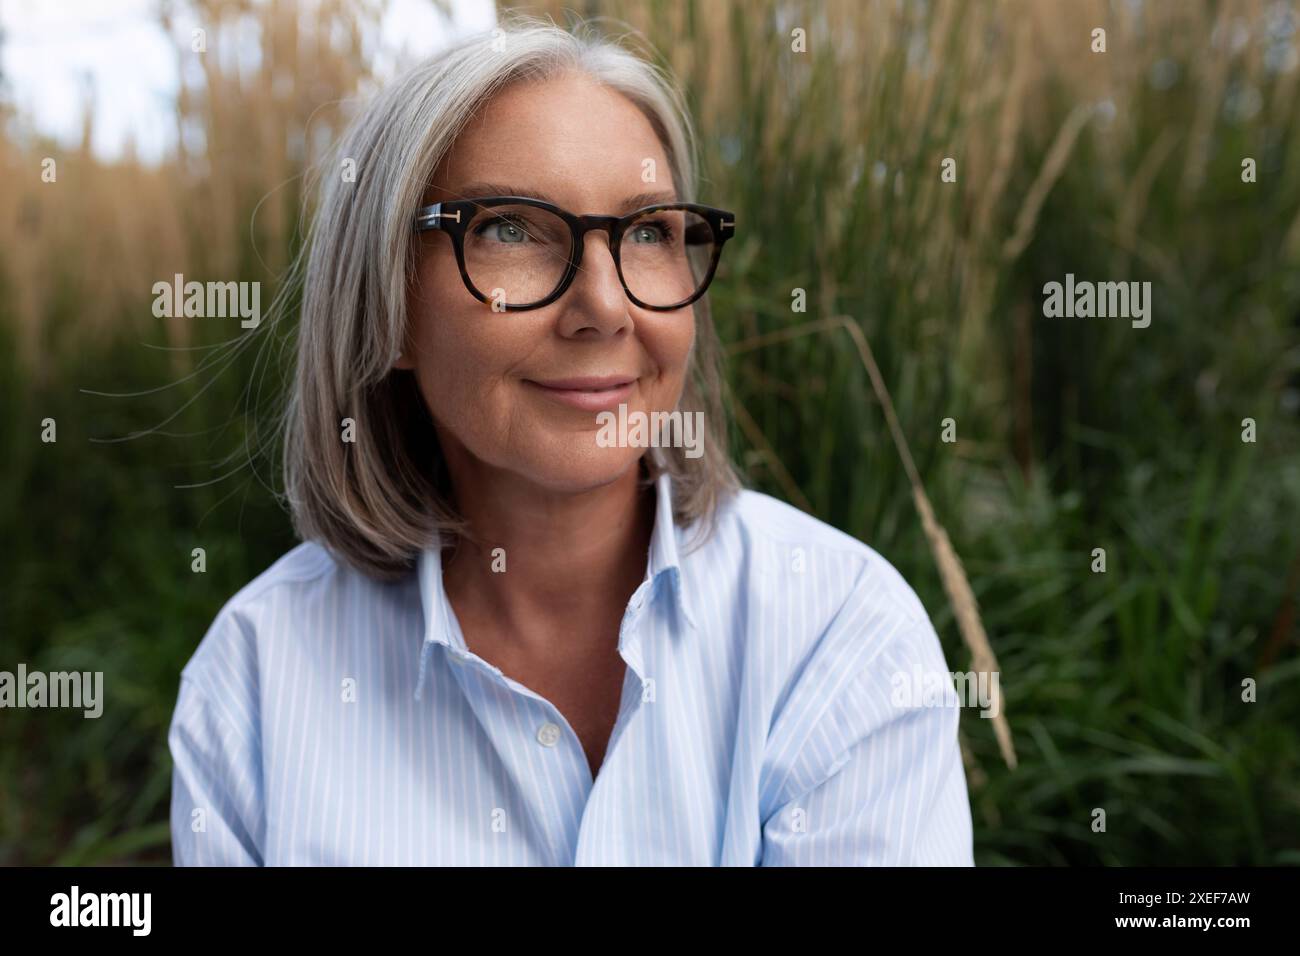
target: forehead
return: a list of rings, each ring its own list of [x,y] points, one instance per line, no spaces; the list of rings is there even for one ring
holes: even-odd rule
[[[429,201],[456,199],[458,187],[477,182],[510,183],[522,192],[547,194],[575,212],[603,212],[627,196],[657,190],[673,193],[674,183],[667,155],[647,116],[629,99],[618,92],[576,73],[550,79],[515,83],[489,101],[468,124],[435,174]]]

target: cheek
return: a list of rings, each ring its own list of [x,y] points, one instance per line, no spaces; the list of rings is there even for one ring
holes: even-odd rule
[[[471,296],[462,283],[453,257],[449,253],[445,256],[431,256],[422,264],[418,286],[408,299],[415,374],[434,418],[456,430],[470,429],[495,402],[505,401],[504,383],[508,372],[527,354],[531,341],[528,322],[502,322],[502,316]]]
[[[670,409],[675,405],[685,384],[685,376],[690,360],[695,338],[695,324],[693,311],[681,316],[659,315],[651,322],[643,324],[642,340],[658,371],[655,384],[653,405],[657,408]]]

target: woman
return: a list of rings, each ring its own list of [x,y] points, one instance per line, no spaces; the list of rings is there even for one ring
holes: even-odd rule
[[[935,707],[900,707],[890,693],[900,675],[947,671],[939,643],[921,604],[894,569],[867,546],[770,497],[739,489],[727,456],[717,343],[703,296],[726,241],[743,226],[727,211],[694,203],[693,141],[680,93],[641,57],[597,38],[530,23],[454,49],[392,84],[364,113],[344,140],[324,188],[306,257],[297,376],[286,416],[286,482],[301,544],[237,594],[222,610],[184,671],[169,740],[175,764],[171,817],[177,864],[609,865],[971,864],[971,824],[952,697]]]

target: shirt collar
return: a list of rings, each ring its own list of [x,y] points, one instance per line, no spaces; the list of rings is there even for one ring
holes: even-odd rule
[[[697,628],[682,569],[678,547],[678,530],[674,518],[671,475],[664,470],[655,481],[656,493],[656,512],[648,556],[646,580],[657,583],[660,576],[665,574],[669,576],[677,608],[686,624],[692,629]]]
[[[646,577],[651,595],[657,595],[662,587],[671,587],[677,610],[690,629],[697,628],[682,570],[678,542],[678,530],[674,521],[671,475],[664,471],[655,479],[656,499],[656,512],[648,554]],[[436,536],[433,543],[420,554],[417,563],[417,574],[425,631],[419,655],[419,668],[415,697],[419,701],[425,680],[429,654],[433,644],[442,644],[462,653],[469,651],[460,630],[453,625],[450,605],[445,592],[442,573],[441,542]],[[661,584],[660,577],[667,579]]]

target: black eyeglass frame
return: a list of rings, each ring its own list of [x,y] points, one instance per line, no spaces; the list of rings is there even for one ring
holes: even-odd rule
[[[725,242],[735,233],[735,215],[728,211],[693,203],[665,203],[646,206],[620,217],[596,215],[578,216],[543,200],[518,196],[496,196],[436,203],[418,209],[414,227],[418,231],[440,230],[450,236],[463,282],[470,293],[479,301],[490,303],[491,299],[476,288],[465,267],[464,238],[474,212],[499,205],[526,205],[545,210],[557,216],[569,226],[571,243],[564,273],[557,286],[548,296],[530,303],[501,305],[505,311],[522,311],[541,308],[554,302],[567,291],[577,273],[584,254],[584,236],[590,230],[606,231],[610,251],[623,289],[632,302],[643,308],[655,311],[675,311],[695,302],[706,292],[714,276]],[[708,223],[712,233],[713,247],[711,260],[699,288],[688,298],[669,306],[651,305],[638,298],[631,290],[623,274],[620,251],[622,237],[628,226],[648,214],[662,210],[681,210],[695,213]]]

